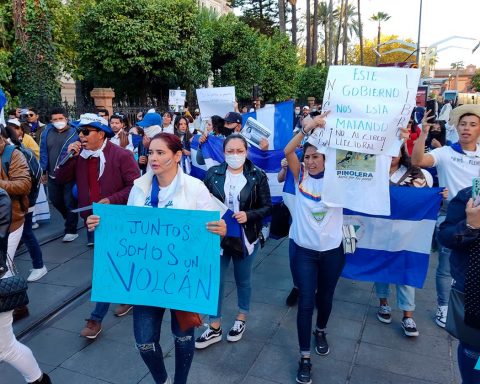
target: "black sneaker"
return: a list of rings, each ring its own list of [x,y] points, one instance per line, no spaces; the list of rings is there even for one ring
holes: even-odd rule
[[[237,319],[232,327],[228,333],[227,337],[227,341],[233,342],[238,341],[242,338],[244,332],[246,327],[245,321]]]
[[[317,331],[317,330],[312,333],[314,334],[316,343],[315,350],[318,355],[325,355],[329,354],[329,347],[328,343],[326,339],[326,333],[323,331]]]
[[[408,317],[404,317],[401,324],[402,327],[406,336],[412,337],[416,337],[420,335],[416,327],[416,324],[413,318]]]
[[[291,291],[286,300],[286,305],[290,307],[294,306],[296,305],[298,300],[299,292],[298,288],[294,287],[293,287]]]
[[[222,339],[222,329],[215,330],[208,326],[208,327],[202,334],[202,335],[197,338],[195,342],[195,348],[198,349],[203,349],[213,344],[221,341]]]
[[[311,376],[311,369],[312,365],[310,361],[310,358],[301,358],[301,359],[299,363],[299,367],[297,372],[296,381],[297,383],[306,384],[310,384],[312,383]]]

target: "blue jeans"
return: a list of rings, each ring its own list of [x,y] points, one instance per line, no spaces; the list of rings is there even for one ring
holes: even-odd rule
[[[452,278],[450,272],[450,263],[449,261],[451,250],[447,248],[442,245],[437,241],[438,245],[438,264],[436,272],[436,280],[437,302],[438,306],[448,306],[451,285],[452,283]],[[437,221],[437,232],[440,225],[445,219],[448,205],[445,201],[439,213]]]
[[[77,201],[74,197],[72,191],[74,184],[73,182],[65,184],[60,184],[49,177],[48,182],[48,188],[49,198],[54,206],[61,214],[65,221],[65,234],[77,234],[78,214],[76,213],[72,213],[71,211],[77,208]]]
[[[415,311],[415,288],[411,286],[405,285],[396,285],[397,297],[397,304],[398,308],[404,311]],[[390,284],[386,283],[382,283],[376,282],[375,287],[377,298],[382,299],[388,299],[391,291],[390,288]]]
[[[144,362],[148,368],[155,382],[163,384],[168,377],[164,363],[163,354],[160,344],[160,336],[163,317],[165,312],[165,308],[135,305],[133,309],[134,333],[137,347]],[[193,358],[195,346],[194,337],[194,328],[191,328],[186,331],[181,331],[177,320],[173,310],[171,310],[171,329],[174,336],[175,348],[175,371],[174,384],[186,384],[188,375]]]
[[[25,217],[25,220],[21,239],[25,244],[29,252],[30,256],[32,260],[32,265],[34,269],[39,269],[44,267],[42,252],[40,246],[36,238],[32,228],[32,224],[33,212],[29,212]]]
[[[475,370],[474,368],[476,364],[480,357],[480,349],[472,347],[466,344],[459,343],[457,353],[459,369],[461,374],[463,384],[480,384],[480,370]]]
[[[109,309],[110,303],[97,302],[94,310],[91,314],[90,319],[93,320],[97,321],[101,323],[106,315]]]
[[[259,248],[259,243],[258,241],[252,253],[246,257],[234,256],[224,249],[222,257],[220,255],[221,269],[220,282],[219,303],[217,313],[216,315],[210,315],[209,318],[210,322],[220,321],[224,292],[224,285],[225,275],[231,260],[233,261],[235,282],[236,282],[238,313],[248,314],[250,308],[251,292],[251,274],[253,262]]]
[[[292,275],[293,285],[298,288],[298,283],[297,285],[294,272],[294,267],[293,262],[295,254],[295,245],[293,241],[289,241],[289,260],[290,270]]]
[[[312,328],[312,318],[316,301],[317,307],[317,312],[316,327],[321,330],[326,328],[332,307],[334,291],[342,271],[345,264],[345,255],[343,251],[342,245],[334,249],[322,252],[312,250],[299,246],[291,239],[289,240],[293,243],[294,251],[293,266],[295,278],[298,284],[299,292],[297,319],[297,328],[300,351],[303,354],[309,354]]]

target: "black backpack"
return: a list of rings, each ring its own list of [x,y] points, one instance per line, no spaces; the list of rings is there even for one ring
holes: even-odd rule
[[[16,149],[20,151],[23,154],[27,161],[32,184],[30,192],[28,195],[29,202],[29,206],[32,207],[35,205],[39,192],[42,173],[42,170],[40,164],[32,150],[29,149],[22,146],[6,145],[2,157],[2,165],[4,172],[8,175],[10,165],[13,152]]]

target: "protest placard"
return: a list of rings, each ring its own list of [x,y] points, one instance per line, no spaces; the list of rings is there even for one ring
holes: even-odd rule
[[[397,156],[400,148],[401,142],[398,138],[399,129],[407,126],[411,112],[416,104],[416,97],[420,74],[420,70],[412,68],[378,67],[346,66],[330,66],[322,105],[323,111],[330,111],[326,124],[325,141],[327,146],[335,148],[364,153]]]
[[[218,304],[220,273],[220,237],[207,231],[206,222],[219,220],[219,212],[138,207],[114,205],[94,204],[94,213],[100,216],[100,224],[95,231],[94,265],[91,301],[135,304],[177,309],[208,314],[216,314]]]
[[[169,99],[168,103],[171,110],[175,112],[179,112],[183,111],[183,108],[185,104],[186,95],[186,91],[184,90],[169,90]]]
[[[234,111],[235,93],[235,87],[216,87],[212,88],[206,88],[196,89],[197,99],[202,118],[207,118],[216,115],[223,117],[229,112]]]
[[[242,129],[241,133],[249,143],[260,149],[261,149],[260,143],[263,139],[269,141],[269,137],[271,136],[271,132],[269,128],[259,122],[252,117],[248,117]]]

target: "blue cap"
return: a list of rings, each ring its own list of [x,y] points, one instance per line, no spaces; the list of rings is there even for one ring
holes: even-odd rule
[[[114,136],[114,133],[108,125],[108,122],[104,118],[92,113],[87,113],[80,116],[80,120],[71,122],[71,125],[77,129],[81,127],[89,126],[100,130],[105,132],[106,137],[110,138]]]
[[[156,125],[161,126],[162,124],[162,118],[160,114],[155,112],[150,112],[145,115],[142,120],[137,123],[137,125],[143,128],[145,128]]]

